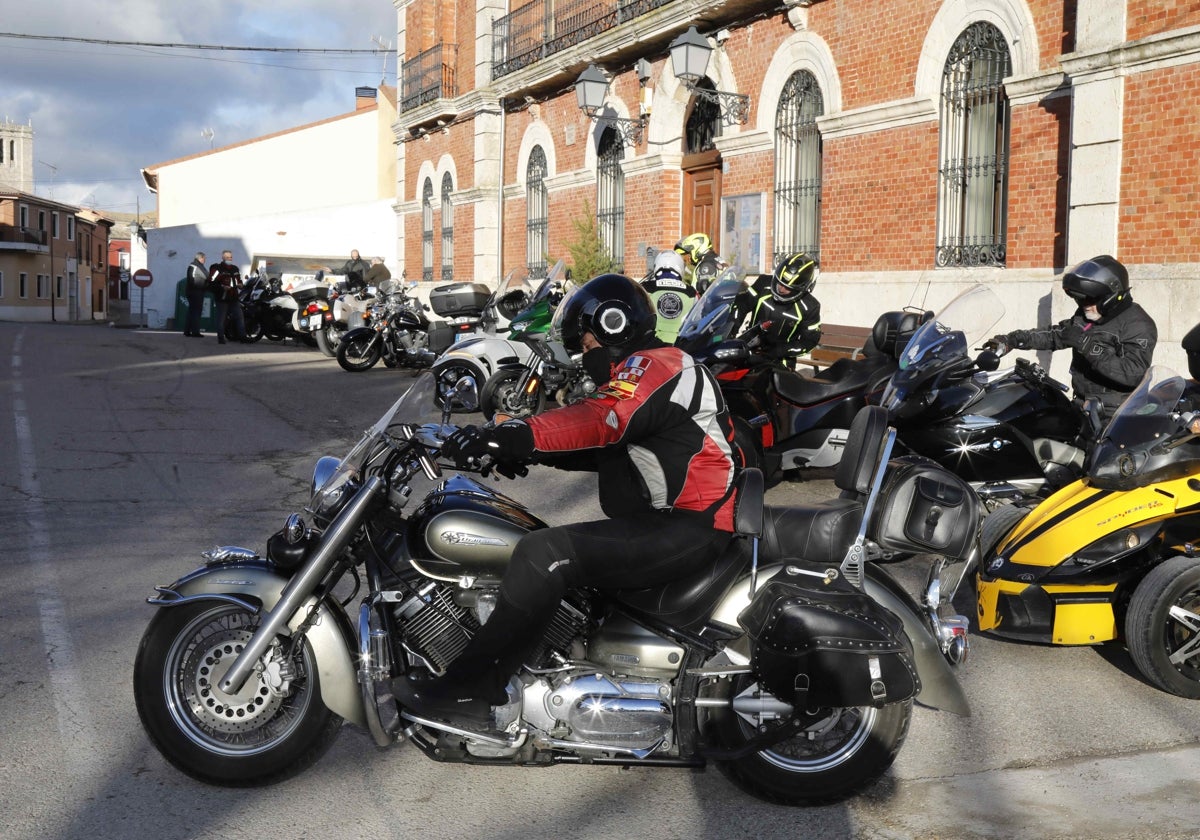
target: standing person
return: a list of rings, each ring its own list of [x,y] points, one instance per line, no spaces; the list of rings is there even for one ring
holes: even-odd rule
[[[726,265],[715,250],[711,239],[707,234],[698,232],[686,236],[677,242],[674,248],[676,252],[690,260],[691,264],[689,278],[697,293],[702,294]]]
[[[385,265],[382,257],[377,257],[372,258],[370,267],[366,272],[364,280],[366,286],[373,286],[378,290],[382,291],[382,284],[386,281],[390,280],[391,276],[390,270]]]
[[[1011,348],[1023,350],[1047,350],[1072,349],[1071,382],[1075,397],[1080,401],[1094,396],[1102,402],[1102,419],[1109,419],[1121,403],[1140,382],[1150,365],[1157,339],[1156,322],[1132,299],[1127,269],[1111,255],[1101,255],[1084,261],[1068,271],[1063,277],[1062,288],[1079,306],[1071,317],[1049,327],[1014,331],[993,337],[991,341],[1002,355]]]
[[[816,260],[802,251],[783,256],[772,274],[760,274],[750,288],[737,296],[735,321],[750,315],[750,326],[739,336],[756,352],[767,358],[783,362],[787,367],[798,356],[808,352],[819,343],[821,335],[820,303],[812,294],[819,275],[819,267]]]
[[[736,476],[740,463],[729,414],[713,375],[685,352],[655,339],[656,314],[646,291],[628,277],[609,273],[589,281],[563,302],[558,318],[567,350],[583,354],[583,364],[602,386],[594,397],[521,420],[511,420],[494,427],[463,426],[446,441],[441,454],[464,466],[485,455],[495,456],[500,464],[538,460],[597,471],[600,503],[607,519],[534,530],[519,539],[502,580],[498,600],[491,616],[439,679],[421,681],[407,675],[391,683],[396,698],[416,715],[487,725],[493,706],[507,702],[505,685],[538,645],[566,590],[577,587],[638,588],[660,585],[713,564],[732,537]]]
[[[216,308],[216,325],[219,344],[226,344],[226,318],[232,318],[238,340],[243,343],[247,339],[242,309],[239,297],[242,281],[240,270],[232,261],[232,252],[226,249],[222,254],[222,260],[213,266],[210,272],[213,283]]]
[[[346,276],[347,289],[352,290],[360,289],[366,285],[365,278],[370,267],[366,261],[362,259],[357,249],[351,249],[350,258],[338,269],[332,272]]]
[[[183,334],[188,337],[202,337],[200,326],[204,299],[209,281],[209,272],[205,265],[206,255],[202,252],[197,252],[193,260],[187,267],[185,289],[188,303],[188,307]]]
[[[685,270],[682,257],[675,250],[663,250],[656,255],[652,273],[640,283],[649,293],[657,314],[656,336],[665,343],[673,344],[676,340],[684,319],[697,299],[697,291],[685,278]]]

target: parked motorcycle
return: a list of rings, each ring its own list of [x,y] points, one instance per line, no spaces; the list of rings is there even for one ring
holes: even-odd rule
[[[297,285],[290,290],[285,290],[279,277],[251,274],[246,278],[240,296],[247,336],[253,342],[265,337],[274,341],[281,341],[288,337],[310,345],[316,344],[308,322],[307,310],[311,302],[322,301],[327,293],[325,286],[314,279]]]
[[[321,313],[323,320],[314,333],[318,349],[327,356],[335,358],[343,336],[350,330],[366,326],[366,315],[377,295],[377,289],[360,284],[352,286],[345,281],[339,281],[330,288],[327,301],[328,305]]]
[[[346,332],[337,349],[337,361],[344,370],[358,372],[369,370],[382,359],[387,367],[428,368],[441,353],[459,339],[474,334],[480,327],[483,309],[491,293],[484,284],[456,283],[435,287],[429,294],[429,307],[445,320],[431,321],[425,313],[425,307],[411,294],[417,283],[413,281],[382,297],[382,302],[371,309],[370,325]]]
[[[881,400],[898,429],[902,445],[910,451],[929,457],[965,479],[989,503],[1044,495],[1080,477],[1087,448],[1099,430],[1098,420],[1066,396],[1067,386],[1049,377],[1038,364],[1019,359],[1011,370],[998,371],[999,357],[988,349],[971,358],[970,348],[981,344],[1005,312],[997,295],[987,286],[977,285],[957,296],[936,317],[923,325],[910,339]]]
[[[1194,549],[1200,535],[1200,387],[1162,366],[1153,366],[1113,416],[1091,452],[1085,476],[1033,507],[1017,504],[1000,507],[986,518],[980,542],[985,554],[976,578],[979,629],[1007,638],[1053,645],[1093,645],[1122,639],[1139,671],[1152,685],[1174,694],[1200,700],[1200,561]]]
[[[438,459],[453,410],[475,410],[474,382],[465,379],[435,415],[436,376],[426,371],[343,458],[317,461],[310,504],[267,541],[266,554],[230,546],[206,552],[206,565],[163,587],[148,602],[159,607],[142,637],[134,668],[134,694],[142,724],[156,748],[178,769],[206,783],[241,786],[281,781],[306,769],[326,750],[346,720],[366,729],[379,747],[406,740],[437,761],[502,765],[595,764],[699,768],[712,761],[755,797],[791,804],[817,803],[850,795],[884,773],[907,735],[914,696],[927,706],[967,715],[967,702],[946,659],[966,654],[965,618],[945,616],[940,584],[958,560],[974,553],[979,505],[962,481],[919,459],[888,461],[895,435],[876,406],[857,418],[836,481],[843,497],[801,508],[764,508],[761,473],[747,469],[739,482],[738,535],[716,564],[693,577],[644,591],[568,591],[540,649],[514,679],[487,732],[420,718],[398,706],[388,687],[394,677],[414,671],[444,672],[488,615],[516,540],[545,524],[519,503],[461,474],[443,478]],[[923,607],[870,561],[878,547],[898,544],[937,553]]]
[[[528,344],[507,338],[511,321],[527,308],[535,293],[525,274],[513,269],[501,281],[485,306],[481,330],[476,334],[462,339],[451,346],[434,363],[432,368],[438,375],[443,391],[449,390],[464,376],[472,378],[478,383],[484,383],[503,366],[525,365],[532,354]],[[564,275],[564,264],[561,259],[548,273],[543,282],[555,282]]]
[[[831,467],[840,462],[853,417],[868,401],[877,400],[897,366],[899,353],[925,314],[917,311],[889,312],[879,317],[864,348],[864,355],[857,359],[841,359],[813,376],[799,373],[755,352],[755,342],[734,337],[739,327],[733,302],[745,287],[731,268],[718,276],[688,313],[676,344],[712,370],[734,418],[737,440],[748,464],[760,467],[771,482],[797,469]]]
[[[480,409],[489,420],[498,413],[517,418],[530,416],[544,411],[550,398],[560,405],[573,404],[595,392],[596,384],[584,370],[578,358],[573,358],[552,332],[553,315],[560,307],[563,300],[578,287],[553,272],[540,285],[526,308],[513,318],[509,326],[509,342],[527,347],[528,355],[524,362],[505,360],[486,381],[480,394]]]

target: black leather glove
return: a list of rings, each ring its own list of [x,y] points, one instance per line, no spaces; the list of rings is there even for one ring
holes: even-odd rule
[[[500,445],[495,438],[494,430],[471,425],[458,428],[443,444],[441,454],[445,457],[452,459],[460,470],[472,466],[472,462],[476,461],[486,454],[494,455],[499,452]]]
[[[1004,336],[998,336],[1010,347],[1016,349],[1025,350],[1030,349],[1031,336],[1031,332],[1027,330],[1015,330]]]
[[[1004,355],[1011,349],[1008,336],[1003,334],[999,334],[985,341],[980,349],[993,352],[1000,356]]]
[[[1064,345],[1075,350],[1082,351],[1087,341],[1088,335],[1081,326],[1074,323],[1070,323],[1059,329],[1059,337]]]

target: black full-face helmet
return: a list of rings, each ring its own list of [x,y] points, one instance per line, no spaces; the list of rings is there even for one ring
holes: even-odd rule
[[[772,277],[771,292],[775,299],[782,303],[788,303],[811,291],[815,286],[819,273],[819,266],[815,259],[803,252],[796,252],[784,256],[777,264]]]
[[[1094,305],[1102,316],[1107,314],[1118,304],[1126,298],[1130,288],[1127,269],[1111,255],[1101,255],[1082,262],[1067,272],[1063,278],[1063,290],[1082,307]]]
[[[572,293],[561,306],[560,315],[556,317],[564,346],[571,353],[582,352],[582,340],[584,332],[590,332],[599,344],[608,349],[614,360],[622,358],[635,350],[648,346],[654,337],[657,321],[656,313],[650,296],[642,286],[626,276],[618,274],[604,274],[594,278]]]

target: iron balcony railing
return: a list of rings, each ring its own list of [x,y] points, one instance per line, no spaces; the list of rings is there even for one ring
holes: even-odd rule
[[[671,0],[533,0],[527,4],[496,20],[493,25],[493,80],[526,67],[548,56],[580,43],[617,25],[631,20],[667,4]]]
[[[19,245],[46,246],[48,242],[47,232],[33,228],[7,224],[0,224],[0,243],[11,243]]]
[[[456,79],[457,45],[443,43],[435,46],[404,62],[401,75],[402,93],[400,111],[405,112],[438,99],[451,98],[457,95]]]

